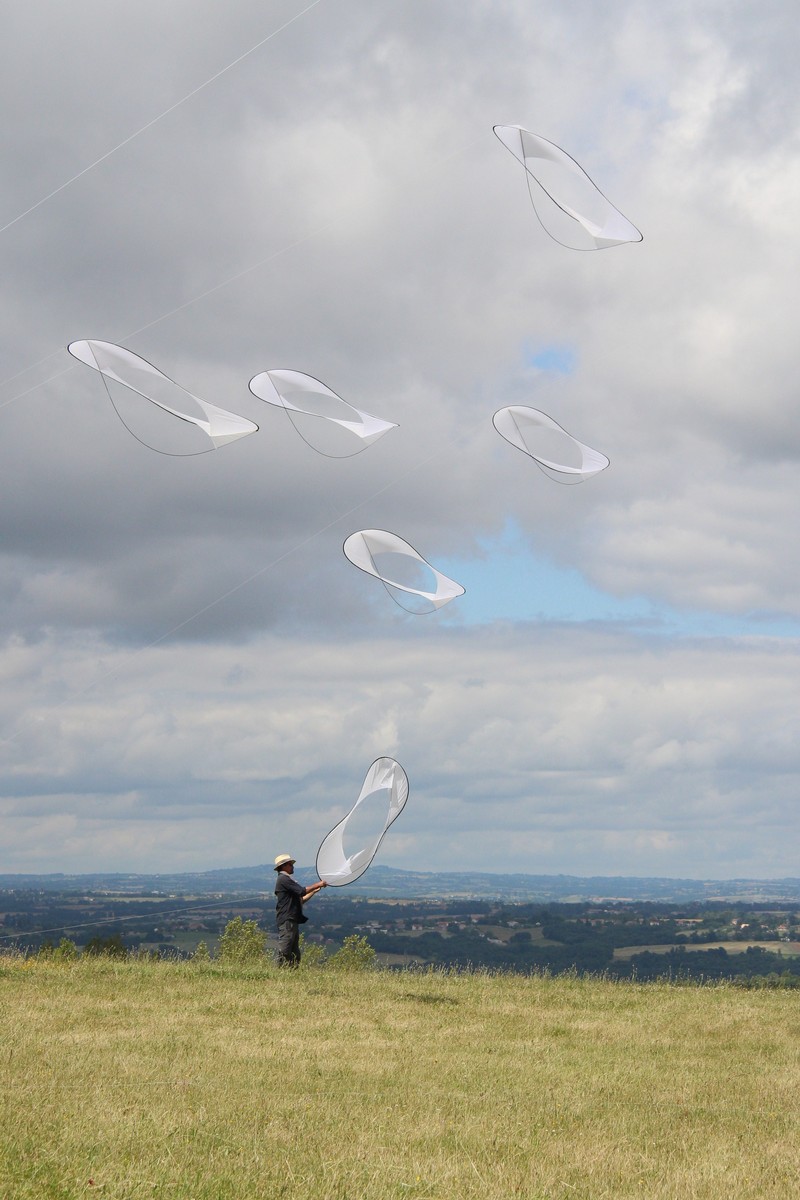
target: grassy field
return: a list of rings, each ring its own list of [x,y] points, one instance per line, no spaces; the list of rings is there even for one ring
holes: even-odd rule
[[[294,1200],[569,1198],[784,1199],[800,1191],[800,997],[796,991],[621,983],[571,978],[307,970],[279,973],[273,966],[246,968],[84,959],[72,964],[0,959],[0,1196],[5,1200],[86,1197],[251,1200],[288,1195]]]
[[[684,941],[670,944],[653,944],[629,946],[616,948],[612,954],[615,959],[628,959],[637,954],[645,952],[666,954],[674,950],[681,949],[688,951],[705,951],[723,948],[728,954],[738,954],[746,952],[750,948],[760,948],[772,953],[778,953],[786,957],[796,957],[800,952],[800,942],[732,941],[692,944]]]

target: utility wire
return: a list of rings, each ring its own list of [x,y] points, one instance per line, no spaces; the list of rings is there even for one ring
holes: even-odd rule
[[[92,170],[159,122],[223,75],[270,41],[312,9],[323,1],[314,1],[253,46],[192,90],[144,125],[138,129],[73,176],[0,228],[0,235]]]
[[[124,335],[124,340],[129,340],[153,328],[162,322],[245,276],[255,270],[266,265],[292,250],[307,243],[333,227],[348,214],[344,212],[324,223],[302,237],[298,238],[254,263],[206,289],[142,326]],[[59,378],[74,369],[72,364],[55,374],[0,403],[1,409],[52,381]],[[19,371],[15,374],[0,381],[1,388],[28,372],[61,354],[63,350],[59,349]],[[474,140],[444,156],[440,161],[445,162],[464,153],[474,145],[477,139]]]
[[[147,914],[132,914],[128,916],[119,916],[99,918],[95,920],[71,925],[64,925],[38,930],[25,931],[13,934],[0,934],[0,940],[18,939],[52,933],[64,933],[86,928],[92,928],[103,925],[139,920],[143,922],[153,917],[157,917],[196,912],[211,908],[229,908],[250,903],[255,900],[269,898],[269,893],[261,893],[251,896],[232,898],[228,901],[222,900],[206,904],[169,910],[160,910]]]
[[[299,550],[349,516],[444,453],[450,446],[444,446],[416,463],[358,502],[261,567],[244,579],[144,646],[134,651],[131,657],[136,658],[159,644],[279,564],[295,551]],[[152,327],[218,289],[315,236],[321,230],[317,230],[303,238],[295,241],[261,261],[218,284],[137,330],[130,337]],[[85,695],[102,682],[117,675],[127,664],[123,664],[118,667],[112,668],[57,705],[56,710]],[[8,404],[44,385],[39,384],[4,402]],[[16,740],[21,730],[0,741],[0,746],[5,746]],[[459,149],[444,157],[446,161],[464,152],[468,146]],[[56,378],[70,371],[71,366],[51,378]],[[337,218],[320,228],[332,226]]]
[[[57,711],[87,694],[101,683],[117,675],[135,659],[166,640],[197,618],[203,615],[282,562],[293,553],[302,548],[346,518],[450,449],[449,443],[436,450],[387,482],[347,510],[337,515],[324,525],[318,528],[304,538],[208,603],[145,645],[133,651],[128,659],[118,666],[111,668],[57,704],[52,711]],[[0,741],[0,748],[13,743],[22,731],[21,729]]]
[[[336,217],[304,236],[292,242],[198,294],[139,328],[124,335],[124,340],[127,341],[152,328],[201,300],[294,249],[308,242],[336,224],[342,217]],[[70,364],[55,374],[0,403],[0,409],[5,407],[68,373],[74,369],[74,364]],[[64,351],[59,349],[0,383],[3,386],[38,366],[42,365]]]

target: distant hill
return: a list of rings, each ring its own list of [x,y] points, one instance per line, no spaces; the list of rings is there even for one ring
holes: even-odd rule
[[[341,895],[410,899],[445,897],[481,898],[514,901],[580,901],[605,899],[664,902],[730,900],[800,903],[800,878],[709,880],[637,877],[506,874],[471,872],[418,872],[377,865],[359,880],[342,891]],[[230,868],[194,873],[158,874],[115,873],[67,874],[0,874],[0,889],[33,889],[49,891],[108,892],[143,895],[251,895],[272,891],[274,876],[271,864],[250,867]],[[298,880],[305,882],[315,877],[312,867],[297,869]]]

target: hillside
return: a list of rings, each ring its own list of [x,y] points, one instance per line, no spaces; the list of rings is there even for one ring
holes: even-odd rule
[[[99,1195],[129,1200],[162,1196],[175,1200],[255,1200],[292,1194],[293,1200],[385,1200],[402,1197],[480,1200],[648,1197],[652,1200],[776,1200],[794,1194],[800,1167],[800,1048],[795,991],[620,983],[592,979],[420,973],[337,973],[326,967],[282,974],[270,965],[238,970],[212,965],[82,959],[72,964],[0,958],[0,1001],[2,1005],[0,1196],[23,1200]]]
[[[733,900],[765,902],[800,902],[800,878],[707,880],[661,877],[504,874],[481,872],[426,872],[406,870],[377,864],[365,876],[344,890],[348,896],[418,899],[448,897],[464,897],[523,901],[640,900],[670,902]],[[271,863],[248,867],[226,868],[202,872],[147,874],[106,872],[86,874],[0,874],[0,890],[31,889],[60,892],[85,891],[140,895],[255,895],[272,891],[273,871]],[[316,877],[313,866],[297,868],[297,877],[304,882]]]

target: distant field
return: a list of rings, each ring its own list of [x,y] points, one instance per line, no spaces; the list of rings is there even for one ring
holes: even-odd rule
[[[529,934],[531,943],[540,946],[549,946],[561,944],[551,939],[545,938],[540,926],[511,927],[495,925],[480,925],[480,931],[487,936],[508,944],[514,935],[520,932],[525,932]]]
[[[762,948],[773,953],[779,953],[785,956],[800,956],[800,942],[752,941],[728,941],[710,943],[694,944],[682,942],[665,945],[642,945],[616,948],[613,955],[614,959],[628,959],[637,954],[647,952],[665,954],[673,950],[682,949],[689,951],[703,951],[723,948],[730,954],[744,953],[750,947]]]
[[[330,968],[281,973],[271,965],[237,969],[179,963],[82,959],[71,965],[0,959],[0,1197],[7,1200],[66,1200],[94,1195],[121,1200],[271,1200],[280,1196],[298,1200],[604,1200],[783,1200],[796,1194],[800,1168],[800,999],[796,991],[621,983],[572,977],[461,975],[432,972],[338,973]]]

